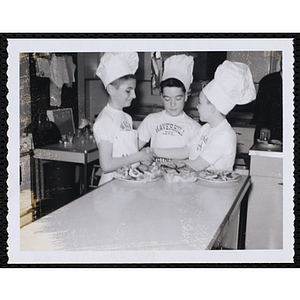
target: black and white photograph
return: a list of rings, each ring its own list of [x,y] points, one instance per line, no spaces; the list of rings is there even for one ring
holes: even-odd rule
[[[294,254],[293,127],[294,96],[293,45],[292,39],[269,38],[217,39],[13,39],[8,39],[8,146],[8,256],[10,264],[71,263],[101,264],[144,263],[292,263]]]

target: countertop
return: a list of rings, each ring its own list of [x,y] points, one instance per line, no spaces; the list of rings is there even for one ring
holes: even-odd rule
[[[165,182],[162,178],[155,182],[141,183],[120,181],[116,179],[104,185],[44,217],[20,229],[20,251],[52,251],[56,250],[71,251],[150,250],[201,250],[210,249],[219,235],[235,206],[239,204],[250,184],[249,176],[243,176],[238,182],[228,183],[214,183],[197,180],[193,183],[179,183],[173,184]]]
[[[263,149],[259,144],[255,144],[250,148],[249,153],[250,156],[256,155],[254,156],[270,157],[279,158],[283,158],[283,155],[282,148],[276,149],[277,148],[271,149],[273,148],[267,149]]]
[[[38,148],[34,150],[35,154],[40,152],[43,151],[55,151],[72,152],[76,152],[80,153],[91,152],[97,149],[97,145],[92,135],[92,134],[88,135],[83,135],[80,137],[74,136],[73,141],[74,142],[70,142],[64,143],[63,142],[49,145]]]

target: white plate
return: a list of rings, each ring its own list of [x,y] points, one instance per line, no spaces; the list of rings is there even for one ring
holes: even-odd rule
[[[237,173],[234,172],[230,173],[234,176],[233,178],[229,178],[226,180],[224,180],[220,178],[214,179],[216,178],[209,179],[211,178],[205,178],[208,177],[208,176],[204,170],[203,172],[199,172],[198,178],[201,180],[209,182],[227,183],[236,182],[240,180],[241,179],[241,175]]]

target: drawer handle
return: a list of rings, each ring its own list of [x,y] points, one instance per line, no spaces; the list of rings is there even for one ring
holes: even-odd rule
[[[281,182],[282,183],[278,183],[278,185],[282,185],[283,187],[283,183]]]
[[[237,143],[237,145],[241,146],[245,144],[242,143]]]
[[[236,135],[242,135],[242,133],[236,132]]]

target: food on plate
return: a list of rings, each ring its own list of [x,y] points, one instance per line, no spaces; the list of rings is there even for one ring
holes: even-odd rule
[[[124,166],[118,169],[117,170],[114,175],[115,178],[128,181],[137,181],[146,182],[155,180],[161,177],[161,172],[158,166],[154,163],[151,165],[141,164],[135,167],[131,166]]]
[[[129,180],[131,180],[131,176],[129,175],[129,171],[131,168],[132,167],[125,165],[127,166],[124,166],[120,168],[119,167],[115,173],[115,177],[121,178]]]
[[[142,164],[138,166],[138,169],[141,171],[148,171],[149,170],[149,166],[144,164]]]
[[[141,161],[141,163],[140,161],[141,165],[143,165],[150,166],[152,163],[148,161]]]
[[[141,172],[136,168],[130,168],[128,174],[130,176],[137,179],[137,180],[142,179],[143,179],[143,173]]]
[[[170,183],[181,182],[195,182],[197,179],[197,173],[191,168],[181,161],[172,161],[168,162],[160,163],[160,167],[163,173],[163,177],[166,181]]]
[[[201,172],[200,171],[198,176],[200,180],[201,179],[209,181],[224,182],[230,182],[239,180],[241,177],[241,175],[237,173],[230,171],[226,171],[218,172],[211,170],[205,170]]]

